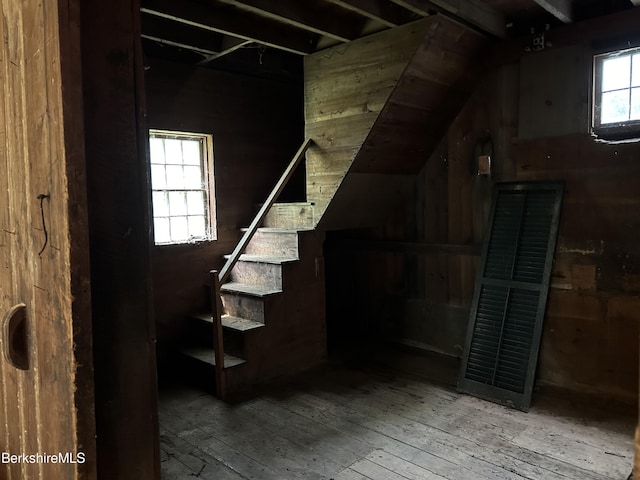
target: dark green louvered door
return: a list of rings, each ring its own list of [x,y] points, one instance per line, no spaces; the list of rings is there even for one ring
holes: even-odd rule
[[[496,184],[489,222],[491,229],[486,235],[476,283],[462,365],[457,390],[527,411],[530,405],[557,233],[563,190],[562,183],[526,183]]]

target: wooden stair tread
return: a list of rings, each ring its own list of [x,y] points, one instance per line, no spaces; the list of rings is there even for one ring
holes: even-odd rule
[[[259,263],[276,264],[276,265],[281,264],[294,262],[300,260],[295,257],[274,256],[255,254],[243,254],[239,256],[239,261]],[[224,258],[229,258],[231,255],[225,255]]]
[[[309,232],[315,230],[312,228],[307,228],[303,227],[297,228],[273,227],[260,227],[256,230],[259,232],[268,233],[279,233],[288,234],[302,232]],[[248,230],[248,226],[240,229],[244,232]]]
[[[305,207],[314,206],[316,202],[299,201],[301,202],[275,202],[274,201],[273,206],[279,207],[283,207],[283,206],[287,207],[291,206],[292,207]]]
[[[179,351],[184,355],[193,358],[210,365],[215,366],[215,353],[213,349],[204,347],[184,347]],[[224,353],[224,368],[231,368],[246,363],[246,360]]]
[[[248,331],[260,328],[266,326],[262,323],[251,320],[224,314],[221,318],[222,324],[223,327],[238,331]],[[191,316],[208,323],[213,324],[211,313],[200,313]]]
[[[241,293],[253,296],[260,297],[265,297],[271,295],[282,293],[282,290],[261,287],[261,286],[245,284],[236,282],[229,282],[229,283],[222,284],[220,288],[222,292],[237,293]]]

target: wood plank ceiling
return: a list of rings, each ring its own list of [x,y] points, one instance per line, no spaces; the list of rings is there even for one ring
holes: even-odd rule
[[[502,39],[528,34],[532,28],[571,22],[633,7],[633,0],[377,0],[235,0],[142,0],[141,11],[143,45],[148,56],[167,56],[175,60],[204,65],[213,65],[217,59],[248,48],[281,51],[296,55],[305,55],[383,30],[393,28],[433,14],[444,14],[484,32],[488,35]]]

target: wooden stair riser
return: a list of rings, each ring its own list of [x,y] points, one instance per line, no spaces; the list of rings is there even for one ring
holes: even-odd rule
[[[292,203],[288,204],[274,204],[264,220],[263,226],[271,228],[303,229],[315,227],[314,210],[314,205],[307,203]]]
[[[276,232],[277,231],[269,232],[271,231],[258,230],[246,248],[245,253],[259,255],[270,255],[295,258],[299,258],[299,253],[298,234],[295,230]]]
[[[244,294],[240,293],[222,292],[222,301],[225,313],[264,324],[266,318],[270,315],[272,310],[276,307],[278,300],[275,296],[259,297]]]
[[[283,283],[284,271],[288,269],[288,264],[279,264],[247,261],[239,260],[231,272],[231,281],[252,285],[262,286],[266,288],[279,289],[283,289]]]
[[[176,360],[178,363],[178,367],[182,373],[182,378],[189,383],[202,390],[210,392],[215,395],[215,366],[188,355],[180,355]],[[246,382],[247,363],[245,363],[225,369],[225,373],[229,378],[227,386],[231,391],[243,389]]]
[[[184,341],[185,345],[192,345],[213,348],[213,330],[212,323],[204,322],[190,317],[188,320],[188,329]]]

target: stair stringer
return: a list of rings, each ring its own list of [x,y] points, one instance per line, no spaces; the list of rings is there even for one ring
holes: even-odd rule
[[[298,259],[286,262],[282,266],[282,288],[280,292],[264,298],[264,304],[258,313],[262,318],[265,327],[248,332],[244,336],[244,353],[243,357],[246,361],[243,365],[227,370],[226,374],[227,388],[229,392],[237,392],[249,389],[254,385],[267,382],[276,378],[288,376],[318,365],[326,359],[327,351],[325,308],[325,288],[323,252],[324,233],[316,230],[291,230],[283,229],[281,233],[286,236],[295,233],[298,237]],[[246,251],[269,253],[259,245],[263,240],[258,236],[253,238]],[[225,311],[229,305],[229,292],[222,294]],[[233,278],[236,264],[230,273]],[[256,283],[261,281],[256,276]]]

